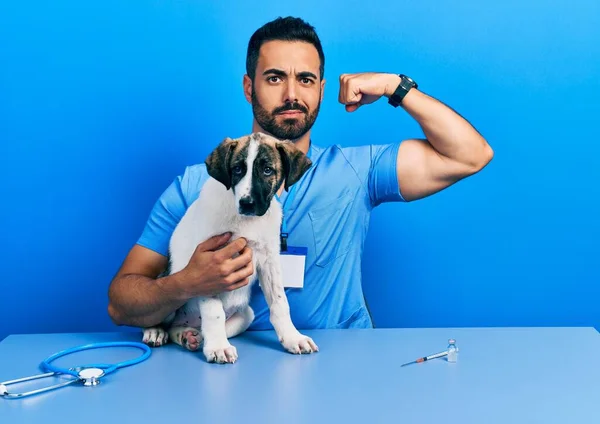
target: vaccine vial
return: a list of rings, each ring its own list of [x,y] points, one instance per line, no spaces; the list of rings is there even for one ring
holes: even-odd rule
[[[453,339],[449,339],[447,348],[448,352],[447,358],[448,362],[457,362],[458,350],[456,346],[456,341]]]

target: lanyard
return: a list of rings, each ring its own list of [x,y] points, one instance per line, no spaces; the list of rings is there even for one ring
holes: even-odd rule
[[[297,187],[299,182],[298,182],[292,186],[285,200],[282,205],[282,212],[283,212],[281,228],[280,245],[281,251],[287,251],[287,241],[289,234],[287,225],[286,214],[286,205],[290,205],[293,204],[293,198],[295,195]],[[312,148],[312,142],[307,152],[307,156],[310,160]],[[281,204],[281,199],[277,196],[277,197]]]
[[[296,190],[297,184],[294,184],[291,188],[285,200],[282,205],[282,210],[283,214],[281,227],[280,246],[281,251],[287,251],[287,239],[289,235],[287,224],[286,213],[286,205],[293,203],[293,198],[295,194]]]

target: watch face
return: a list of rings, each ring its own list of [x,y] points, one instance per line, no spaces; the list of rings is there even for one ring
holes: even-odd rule
[[[403,86],[407,87],[417,87],[417,85],[413,79],[405,75],[401,75],[403,82]]]

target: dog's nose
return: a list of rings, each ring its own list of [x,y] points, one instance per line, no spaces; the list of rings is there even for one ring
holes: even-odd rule
[[[245,208],[252,207],[254,203],[252,199],[253,198],[247,197],[244,197],[239,200],[240,207]]]
[[[240,213],[244,214],[245,215],[250,215],[254,214],[254,212],[255,204],[252,198],[248,196],[241,198],[239,202],[239,207]]]

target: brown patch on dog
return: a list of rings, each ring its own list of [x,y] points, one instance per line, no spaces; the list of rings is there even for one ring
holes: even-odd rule
[[[209,175],[222,183],[228,189],[235,185],[247,172],[253,172],[253,181],[261,181],[269,186],[269,190],[256,188],[261,192],[263,197],[269,192],[269,196],[273,195],[280,186],[285,182],[285,190],[298,181],[310,167],[313,162],[289,140],[282,141],[263,133],[254,133],[236,139],[226,138],[219,145],[208,157],[205,162]],[[246,161],[249,143],[252,139],[258,143],[258,151],[252,169],[246,169],[247,165]],[[273,169],[273,175],[265,175],[264,171],[265,165]]]
[[[308,170],[312,165],[311,160],[290,141],[282,141],[277,143],[277,149],[281,157],[282,164],[285,183],[285,190],[287,191],[291,185],[295,184]]]
[[[285,189],[286,191],[301,178],[312,165],[310,160],[291,140],[280,140],[263,133],[254,133],[251,135],[258,143],[271,147],[272,151],[278,153],[280,160],[273,160],[274,167],[276,165],[277,174],[282,176],[282,178],[285,182]],[[279,186],[284,181],[277,181]]]
[[[259,142],[257,153],[253,166],[254,170],[253,181],[255,192],[266,193],[270,196],[274,195],[281,184],[283,180],[282,165],[281,160],[277,152],[270,143]],[[268,170],[270,173],[266,174]]]
[[[233,163],[241,162],[245,163],[247,152],[248,144],[250,140],[249,136],[245,136],[240,138],[234,139],[227,137],[211,152],[205,161],[208,174],[215,179],[220,182],[229,190],[232,185],[232,171]]]

